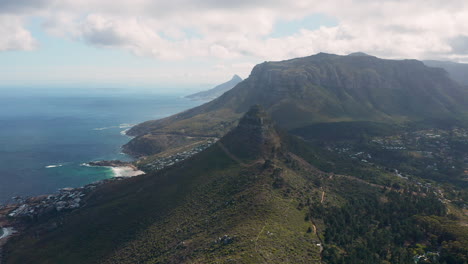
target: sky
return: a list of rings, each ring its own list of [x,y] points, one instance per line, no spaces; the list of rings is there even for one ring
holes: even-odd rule
[[[359,51],[383,58],[394,59],[434,59],[468,63],[468,1],[464,0],[339,0],[286,0],[123,0],[0,0],[0,78],[2,86],[75,86],[79,85],[114,86],[157,86],[162,84],[176,86],[208,84],[214,84],[226,81],[235,73],[246,79],[255,64],[265,61],[281,60],[310,55],[323,52],[343,55]]]

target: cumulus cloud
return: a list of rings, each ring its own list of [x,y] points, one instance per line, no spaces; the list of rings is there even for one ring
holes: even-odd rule
[[[447,2],[435,0],[410,0],[406,1],[388,0],[379,1],[361,0],[333,0],[329,1],[307,0],[288,1],[284,0],[242,0],[238,1],[226,0],[209,0],[205,1],[187,0],[158,1],[150,0],[3,0],[0,4],[0,10],[4,13],[31,13],[34,9],[34,15],[42,17],[44,29],[51,34],[66,37],[104,48],[114,48],[127,50],[139,56],[147,56],[165,60],[177,60],[195,57],[213,57],[226,60],[250,58],[254,61],[284,59],[292,57],[309,55],[320,51],[341,54],[360,51],[387,58],[441,58],[462,59],[468,56],[467,40],[468,26],[468,3],[464,0],[454,0]],[[301,19],[314,14],[324,14],[337,20],[337,25],[328,25],[315,29],[304,28],[283,37],[269,37],[278,21]],[[14,41],[19,48],[30,49],[33,42],[24,28],[10,25],[6,30],[15,31],[16,38],[29,39],[23,46]],[[0,28],[7,28],[2,22]]]
[[[24,20],[20,17],[12,15],[0,15],[0,36],[2,36],[0,39],[0,51],[23,50],[30,50],[34,49],[37,45],[37,41],[33,38],[29,31],[24,28]]]

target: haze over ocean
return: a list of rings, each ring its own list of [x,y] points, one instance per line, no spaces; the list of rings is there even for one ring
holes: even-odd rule
[[[131,160],[131,157],[121,153],[121,146],[131,139],[121,133],[132,124],[164,117],[198,105],[201,103],[182,98],[182,94],[159,94],[146,90],[116,89],[10,89],[2,88],[0,100],[0,203],[8,200],[14,196],[27,196],[52,193],[62,187],[77,187],[113,176],[112,170],[107,168],[82,166],[83,163],[95,160],[108,160],[112,159]]]

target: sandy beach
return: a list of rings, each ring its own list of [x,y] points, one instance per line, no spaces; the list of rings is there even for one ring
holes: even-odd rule
[[[112,170],[114,174],[114,177],[131,177],[140,175],[145,174],[144,172],[140,170],[135,170],[133,167],[127,166],[123,167],[110,167]]]

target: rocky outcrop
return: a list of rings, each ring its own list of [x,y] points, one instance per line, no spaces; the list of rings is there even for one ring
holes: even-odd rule
[[[254,159],[260,157],[267,157],[274,154],[281,147],[280,140],[275,127],[274,123],[265,111],[261,105],[254,105],[241,119],[238,125],[224,137],[220,141],[232,154],[242,159]]]

